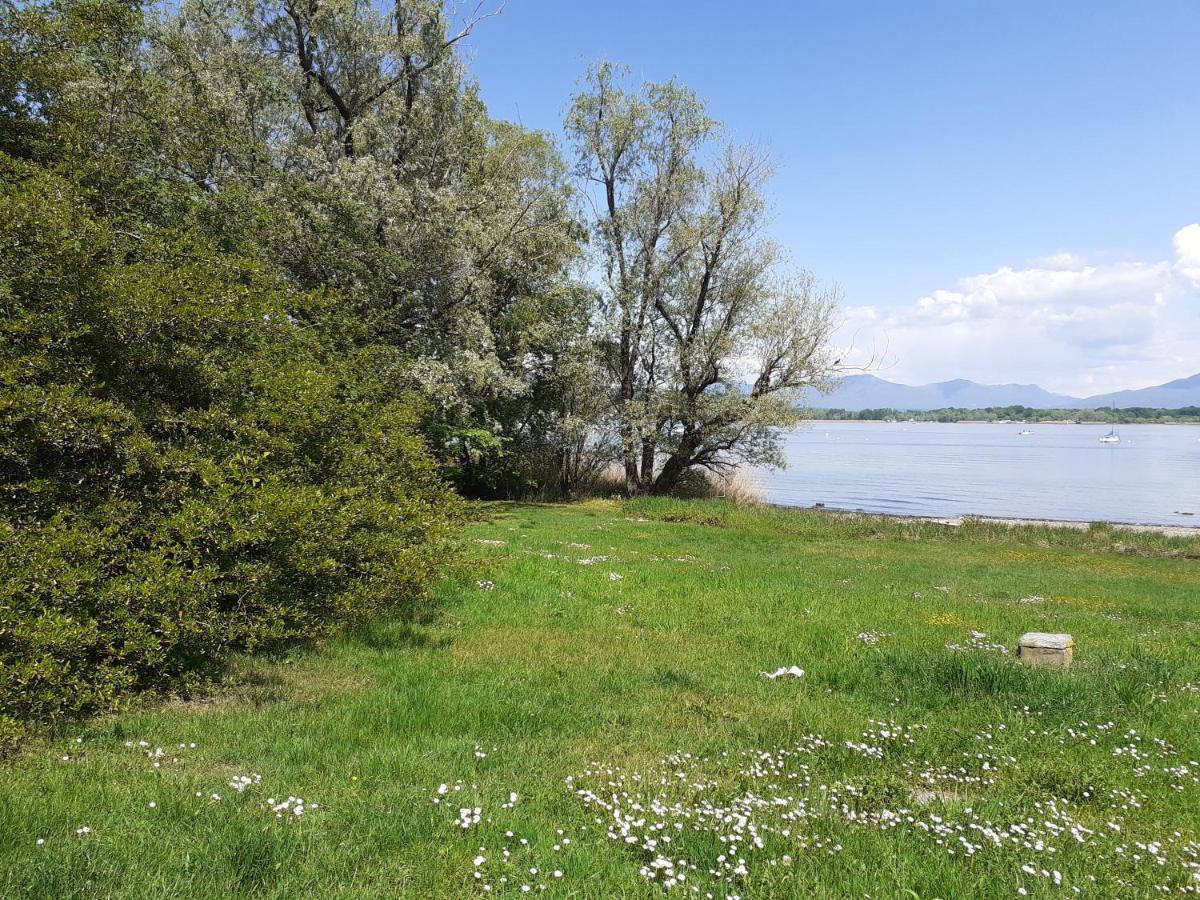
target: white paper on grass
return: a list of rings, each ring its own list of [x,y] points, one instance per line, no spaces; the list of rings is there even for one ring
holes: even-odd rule
[[[759,673],[761,676],[772,680],[781,677],[787,676],[800,678],[804,676],[804,670],[794,665],[787,667],[781,667],[772,672],[763,671]]]

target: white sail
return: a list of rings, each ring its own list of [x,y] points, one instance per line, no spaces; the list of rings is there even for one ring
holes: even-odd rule
[[[1099,438],[1099,442],[1107,444],[1115,444],[1121,441],[1117,425],[1115,407],[1115,401],[1112,405],[1112,410],[1114,421],[1109,433]]]

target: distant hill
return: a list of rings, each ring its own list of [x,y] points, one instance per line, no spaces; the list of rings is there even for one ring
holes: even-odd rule
[[[1200,373],[1192,376],[1175,380],[1162,385],[1136,390],[1123,391],[1090,397],[1085,400],[1086,408],[1094,408],[1114,404],[1118,407],[1142,407],[1172,409],[1188,406],[1200,406]]]
[[[1001,385],[985,385],[962,379],[915,386],[890,382],[872,375],[848,375],[831,394],[810,393],[805,399],[812,408],[858,410],[880,408],[921,411],[951,407],[978,408],[1019,405],[1037,409],[1091,409],[1115,403],[1118,407],[1146,407],[1170,409],[1200,405],[1200,374],[1158,386],[1081,398],[1052,393],[1036,385],[1005,384]]]

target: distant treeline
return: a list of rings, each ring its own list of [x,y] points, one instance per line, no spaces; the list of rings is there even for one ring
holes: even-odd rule
[[[1008,421],[1029,423],[1034,422],[1110,423],[1121,422],[1148,424],[1175,423],[1200,423],[1200,407],[1194,406],[1172,409],[1140,407],[1083,410],[1075,409],[1035,409],[1019,405],[969,409],[965,408],[944,408],[926,411],[907,411],[885,408],[852,411],[840,409],[814,410],[813,416],[820,419],[862,421],[909,420],[921,422],[999,422]]]

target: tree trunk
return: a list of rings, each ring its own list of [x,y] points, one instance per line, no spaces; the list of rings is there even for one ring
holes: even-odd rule
[[[623,429],[629,432],[629,437],[624,443],[624,462],[626,493],[630,496],[635,496],[640,492],[641,484],[639,476],[636,448],[631,429]]]
[[[667,459],[650,489],[653,494],[667,494],[672,492],[677,488],[680,481],[692,466],[697,451],[703,440],[694,432],[689,432],[684,434],[677,448]]]
[[[556,452],[556,465],[558,472],[558,486],[562,500],[568,498],[573,490],[574,482],[572,475],[571,457],[570,450],[566,447],[559,447]]]
[[[687,471],[688,466],[678,454],[673,454],[665,462],[658,476],[651,485],[650,492],[657,495],[671,494],[678,486],[680,480]]]
[[[656,441],[643,439],[641,455],[640,480],[642,484],[653,484],[654,480],[654,473],[656,450]]]
[[[626,320],[622,325],[620,344],[620,370],[621,377],[619,414],[621,422],[620,428],[624,461],[626,492],[630,497],[639,493],[641,486],[638,464],[638,441],[637,430],[630,414],[634,392],[634,372],[636,363],[634,351],[631,326]],[[627,309],[623,314],[623,319],[628,317]]]

